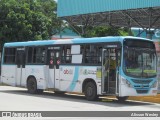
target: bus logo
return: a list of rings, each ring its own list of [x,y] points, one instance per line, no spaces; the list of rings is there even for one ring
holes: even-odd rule
[[[73,74],[73,70],[67,70],[67,69],[62,72],[65,74]]]

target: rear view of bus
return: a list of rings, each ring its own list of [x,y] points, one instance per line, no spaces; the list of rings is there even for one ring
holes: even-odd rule
[[[157,78],[157,68],[156,70],[157,65],[156,60],[157,62],[155,47],[154,43],[152,41],[131,39],[125,39],[123,43],[123,53],[120,74],[120,79],[121,85],[119,86],[121,91],[119,96],[139,96],[156,95],[157,93],[157,85],[158,87],[156,76]]]

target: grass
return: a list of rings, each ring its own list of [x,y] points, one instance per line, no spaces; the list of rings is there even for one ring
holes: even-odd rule
[[[155,96],[131,96],[127,99],[129,100],[138,101],[148,102],[155,103],[159,103],[160,105],[160,93]],[[115,99],[115,96],[107,96],[107,98],[111,98],[104,101],[110,101],[110,99]]]
[[[160,94],[155,95],[157,96],[141,96],[135,97],[133,96],[129,97],[129,100],[133,100],[140,101],[149,102],[156,103],[160,103]]]

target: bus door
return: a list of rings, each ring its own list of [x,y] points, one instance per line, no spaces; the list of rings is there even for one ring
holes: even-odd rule
[[[48,88],[52,88],[56,89],[59,88],[59,71],[60,57],[60,51],[59,47],[50,47],[50,49],[48,49],[48,60],[49,70],[48,74],[49,72],[48,77]]]
[[[21,86],[22,84],[22,80],[26,79],[24,78],[25,76],[25,55],[26,57],[25,52],[25,48],[17,48],[16,57],[16,66],[17,64],[16,69],[16,86]]]
[[[118,50],[110,48],[108,49],[103,49],[102,56],[102,93],[107,94],[117,94],[118,86],[118,78],[117,80],[118,76],[117,71],[116,67],[117,69],[118,57],[117,58],[118,53],[116,51]]]

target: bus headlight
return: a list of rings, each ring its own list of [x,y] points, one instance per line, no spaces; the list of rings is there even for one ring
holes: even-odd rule
[[[156,80],[151,86],[151,88],[156,88],[158,83]]]
[[[132,87],[131,83],[126,79],[124,78],[122,78],[122,81],[125,85],[126,83],[128,87]]]

